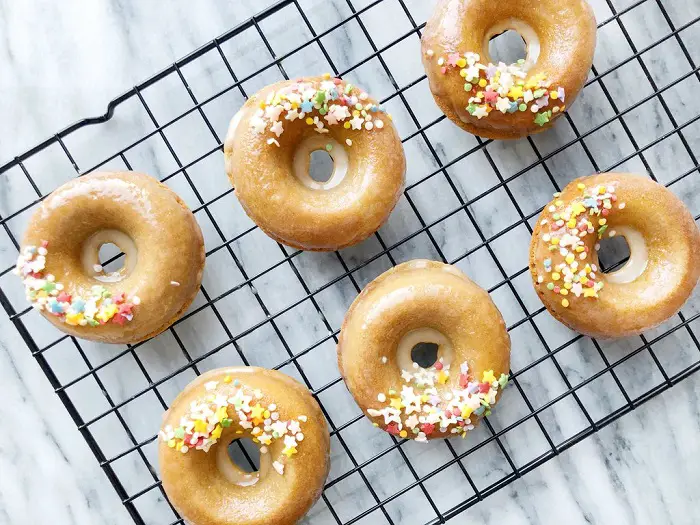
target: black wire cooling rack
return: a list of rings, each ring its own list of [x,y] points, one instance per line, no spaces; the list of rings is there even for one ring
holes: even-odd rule
[[[336,1],[309,8],[303,0],[284,0],[222,35],[112,101],[104,115],[79,121],[0,167],[0,182],[13,198],[0,206],[7,256],[0,278],[1,302],[136,523],[183,523],[162,491],[155,462],[159,416],[182,387],[203,370],[230,364],[255,364],[283,370],[306,383],[322,406],[331,430],[333,467],[322,498],[306,518],[309,523],[443,523],[700,369],[700,345],[695,334],[700,307],[696,296],[671,321],[641,337],[612,342],[590,340],[565,329],[551,319],[533,292],[526,264],[531,225],[551,195],[573,178],[599,171],[642,171],[674,190],[700,219],[700,168],[692,147],[700,144],[699,70],[689,42],[700,42],[700,15],[689,2],[650,0],[596,3],[599,40],[595,65],[580,99],[550,132],[520,141],[504,143],[478,139],[457,129],[436,110],[422,72],[418,42],[432,3],[419,0]],[[86,172],[111,168],[146,170],[176,189],[192,208],[206,235],[207,270],[200,296],[183,318],[160,337],[133,346],[108,346],[79,341],[54,330],[26,305],[17,279],[9,274],[24,224],[38,202],[63,181]],[[223,172],[222,141],[228,121],[249,93],[272,81],[326,71],[348,78],[369,90],[393,113],[408,156],[408,188],[388,224],[359,247],[332,254],[311,254],[291,250],[266,238],[242,213]],[[505,315],[513,341],[512,383],[496,411],[468,438],[420,445],[395,439],[370,427],[345,390],[335,364],[335,344],[345,309],[365,284],[391,266],[414,257],[429,257],[458,265],[488,290]]]

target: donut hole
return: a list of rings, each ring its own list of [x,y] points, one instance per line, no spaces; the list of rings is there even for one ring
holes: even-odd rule
[[[626,264],[630,257],[630,247],[625,237],[620,236],[602,238],[599,242],[598,258],[600,270],[604,273],[611,273],[620,270]]]
[[[431,342],[420,342],[411,348],[411,360],[421,368],[429,368],[433,366],[438,359],[439,345]]]
[[[124,267],[125,261],[124,253],[121,250],[115,243],[104,243],[99,247],[98,254],[99,265],[102,271],[106,273],[112,273],[120,271]]]
[[[527,43],[521,34],[517,31],[511,29],[495,35],[490,40],[488,46],[491,62],[495,64],[502,62],[506,64],[513,64],[521,60],[525,60],[528,54]]]
[[[345,147],[331,137],[316,134],[303,139],[298,146],[293,159],[293,166],[294,174],[302,185],[313,190],[329,190],[339,185],[344,179],[348,171],[349,158]]]
[[[260,468],[260,449],[251,439],[245,438],[241,438],[232,441],[229,445],[227,450],[230,461],[237,467],[244,472],[248,474],[258,472]]]
[[[334,161],[330,154],[325,150],[316,150],[310,153],[309,170],[309,175],[314,182],[325,183],[329,181],[334,171]]]

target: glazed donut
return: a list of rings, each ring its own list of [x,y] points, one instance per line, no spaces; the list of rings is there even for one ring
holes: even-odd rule
[[[349,390],[360,407],[373,423],[395,436],[423,441],[430,439],[459,435],[463,437],[479,423],[481,415],[489,415],[508,379],[510,352],[510,340],[501,315],[487,293],[471,281],[456,267],[432,261],[414,260],[390,269],[370,283],[353,302],[342,325],[338,347],[338,361],[341,374]],[[412,361],[412,350],[421,343],[437,345],[436,361],[426,369]]]
[[[329,470],[330,436],[320,407],[305,387],[280,372],[253,367],[232,367],[213,370],[198,377],[178,395],[165,415],[159,443],[159,464],[163,486],[172,504],[187,522],[196,525],[295,525],[320,496]],[[251,438],[260,448],[259,472],[247,474],[230,460],[227,445],[240,438]]]
[[[622,337],[638,334],[663,322],[678,311],[691,294],[700,276],[700,234],[693,218],[682,202],[671,191],[644,176],[618,173],[606,173],[578,179],[572,182],[544,209],[534,230],[531,243],[529,265],[536,289],[545,306],[554,317],[572,329],[587,335],[604,338]],[[598,265],[599,239],[616,236],[624,236],[630,249],[630,258],[622,268],[611,273],[602,273]]]
[[[195,298],[200,286],[205,260],[203,237],[194,215],[173,191],[150,176],[132,172],[105,172],[87,175],[71,180],[51,193],[40,205],[29,222],[22,244],[15,271],[22,279],[27,298],[54,326],[73,336],[108,343],[134,343],[157,335],[179,318]],[[105,273],[99,262],[99,248],[106,243],[116,244],[125,254],[125,265],[117,272]]]
[[[404,187],[405,161],[402,145],[390,116],[365,92],[349,83],[326,76],[284,81],[268,86],[250,98],[231,122],[224,146],[226,170],[240,202],[247,214],[264,232],[277,241],[298,249],[317,251],[332,251],[358,243],[374,233],[388,217],[401,195]],[[333,174],[327,182],[317,182],[309,176],[310,154],[318,150],[327,150],[334,162]]]
[[[515,139],[546,130],[575,99],[584,85],[593,60],[596,38],[596,24],[592,9],[585,0],[544,0],[537,2],[474,0],[439,0],[433,15],[427,23],[422,39],[422,55],[431,91],[438,106],[449,119],[470,133],[492,139]],[[493,63],[489,53],[489,40],[508,30],[516,30],[526,42],[527,57],[513,64]]]

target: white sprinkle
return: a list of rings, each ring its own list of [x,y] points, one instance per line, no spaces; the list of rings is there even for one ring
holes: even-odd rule
[[[383,402],[387,401],[386,400],[386,395],[384,393],[380,393],[377,397],[378,401]]]
[[[55,280],[55,276],[53,274],[49,274],[46,278],[46,280],[50,282],[54,282]]]
[[[535,113],[539,111],[540,108],[539,107],[537,104],[533,104],[531,107],[531,112]]]
[[[381,359],[382,363],[385,364],[388,362],[388,358],[385,356],[384,355]]]
[[[280,146],[279,142],[275,139],[274,138],[270,138],[267,140],[267,144],[270,145],[274,144],[278,147],[280,147]]]
[[[172,286],[176,286],[176,287],[180,286],[180,283],[176,281],[170,281],[170,283]]]
[[[445,61],[444,62],[444,57],[443,59],[442,57],[438,59],[438,65],[440,66],[444,65]]]
[[[622,203],[620,204],[619,204],[618,208],[620,209],[624,209],[626,205],[626,203]]]
[[[362,92],[359,96],[359,100],[363,100],[362,101],[366,100],[369,96],[366,92]]]
[[[217,388],[218,382],[216,381],[210,381],[205,384],[205,388],[207,391],[211,391]]]
[[[135,305],[139,305],[141,302],[140,298],[138,296],[134,296],[131,302]]]
[[[375,120],[375,124],[376,128],[381,129],[384,127],[384,122],[381,120],[377,120],[379,119]]]
[[[64,289],[64,285],[60,283],[57,283],[56,286],[56,290],[61,291]]]
[[[435,56],[434,55],[434,51],[431,49],[430,49],[426,51],[426,55],[429,57]]]
[[[616,230],[611,230],[609,233],[609,237],[614,237],[616,234]]]
[[[273,463],[273,467],[275,470],[279,475],[283,475],[284,473],[284,464],[281,463],[277,461],[274,461]]]
[[[103,269],[102,265],[98,264],[94,264],[93,267],[94,272],[99,273],[103,271]]]
[[[374,124],[370,121],[369,121],[365,123],[365,126],[366,130],[372,130],[374,128]]]
[[[296,436],[297,441],[301,442],[302,441],[304,440],[304,434],[300,432],[301,433],[297,433]]]
[[[297,419],[302,422],[307,422],[308,419],[307,416],[303,415],[299,415]]]
[[[348,146],[352,146],[353,145],[353,141],[352,140],[348,138],[349,139],[345,139],[347,140],[345,141]]]
[[[42,247],[39,247],[38,250],[38,254],[43,256],[47,255],[48,252],[46,248]]]
[[[260,453],[262,454],[266,454],[268,452],[268,448],[266,446],[262,446],[261,448],[260,446]]]
[[[277,408],[276,404],[273,403],[269,405],[268,409],[271,411],[277,410],[275,409]]]

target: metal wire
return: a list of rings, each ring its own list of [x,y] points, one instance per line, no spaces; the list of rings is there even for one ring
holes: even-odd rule
[[[147,523],[138,508],[138,500],[155,490],[178,523],[184,523],[168,501],[156,471],[144,450],[155,442],[157,435],[138,440],[120,410],[152,391],[163,410],[169,405],[157,388],[189,369],[198,375],[200,363],[231,345],[242,363],[249,364],[239,342],[260,328],[270,326],[285,353],[275,370],[291,366],[320,403],[332,435],[352,466],[327,482],[322,500],[336,524],[350,525],[378,511],[388,524],[398,523],[390,511],[390,503],[414,489],[419,489],[435,516],[426,525],[443,523],[699,370],[700,358],[676,373],[668,373],[652,346],[678,331],[683,331],[700,353],[700,345],[691,325],[700,315],[678,313],[671,328],[651,339],[641,336],[641,345],[612,362],[598,341],[590,341],[603,367],[574,385],[558,359],[562,352],[584,338],[579,335],[552,349],[535,320],[546,312],[543,306],[531,312],[518,289],[517,278],[529,279],[526,266],[510,274],[497,254],[494,243],[522,225],[531,233],[531,222],[542,209],[526,214],[512,193],[510,184],[534,168],[541,168],[554,189],[561,190],[548,162],[568,148],[580,147],[595,171],[609,171],[637,157],[653,179],[658,179],[646,156],[649,149],[675,135],[694,166],[666,183],[668,187],[700,175],[700,166],[684,132],[700,118],[699,114],[679,123],[664,96],[677,84],[693,77],[700,81],[700,73],[680,34],[700,21],[699,16],[676,28],[662,0],[639,0],[617,11],[611,0],[605,0],[612,15],[598,26],[616,25],[633,53],[602,72],[594,68],[585,89],[600,88],[615,114],[581,133],[570,112],[565,116],[575,137],[544,155],[531,137],[527,142],[538,159],[509,176],[503,176],[488,146],[493,141],[477,139],[477,145],[445,162],[431,139],[444,115],[422,125],[408,100],[409,90],[427,81],[424,75],[402,86],[397,82],[383,55],[408,39],[420,36],[425,23],[417,23],[406,0],[376,0],[358,10],[351,0],[346,0],[348,17],[318,33],[298,0],[283,0],[208,43],[112,101],[104,115],[77,122],[0,167],[0,176],[19,177],[12,169],[17,167],[37,196],[32,202],[0,218],[0,224],[16,249],[20,248],[9,222],[36,206],[45,196],[25,162],[51,146],[58,145],[78,176],[118,159],[131,170],[127,154],[152,137],[160,137],[178,168],[160,180],[182,176],[197,202],[192,211],[211,222],[218,244],[207,252],[207,258],[224,249],[243,279],[236,285],[213,296],[202,286],[203,303],[193,308],[168,330],[185,361],[158,379],[153,379],[137,350],[145,343],[130,345],[99,363],[93,363],[78,339],[64,335],[40,347],[26,326],[26,316],[31,310],[22,304],[19,313],[4,289],[0,287],[0,301],[30,349],[136,524]],[[389,80],[393,91],[381,103],[398,103],[416,129],[401,139],[405,143],[420,137],[436,169],[408,185],[404,197],[420,226],[396,242],[387,242],[379,232],[374,237],[380,251],[352,265],[340,251],[333,254],[343,272],[320,285],[311,287],[298,266],[301,253],[278,244],[280,259],[251,275],[232,247],[256,231],[253,226],[227,239],[211,208],[234,190],[229,189],[207,200],[201,193],[189,172],[201,162],[222,150],[222,140],[203,108],[232,90],[247,98],[246,83],[275,68],[283,78],[289,78],[284,62],[311,46],[316,46],[336,76],[348,75],[371,61],[376,61]],[[527,410],[520,418],[497,431],[486,417],[488,436],[461,453],[449,440],[444,441],[451,457],[429,473],[420,475],[405,450],[406,441],[391,437],[391,444],[373,456],[362,460],[356,458],[342,433],[363,420],[362,414],[338,424],[322,401],[323,394],[342,381],[339,377],[314,389],[299,360],[327,342],[337,343],[338,332],[319,299],[324,291],[344,281],[360,292],[359,272],[384,257],[394,266],[396,252],[424,233],[438,259],[454,265],[483,250],[488,254],[498,270],[499,281],[488,289],[491,294],[508,291],[517,304],[521,317],[507,328],[510,332],[522,326],[532,330],[545,352],[517,370],[511,370],[511,379]],[[153,129],[92,167],[82,170],[64,140],[84,127],[108,123],[118,107],[128,101],[136,101],[147,116]],[[310,304],[328,334],[295,353],[279,325],[280,318],[304,303]],[[288,52],[278,57],[263,28],[265,21],[286,8],[294,8],[311,37]],[[200,101],[182,69],[212,51],[218,55],[231,79],[225,88]],[[372,52],[345,70],[338,69],[322,39],[352,22],[358,26]],[[185,163],[165,131],[189,115],[198,115],[212,137],[210,150]],[[272,59],[252,73],[239,78],[221,45],[247,31],[257,35]],[[191,100],[191,107],[166,122],[160,122],[142,92],[174,74]],[[216,346],[194,357],[175,329],[204,310],[211,310],[226,338]],[[464,198],[447,169],[478,153],[484,155],[498,182],[474,197]],[[378,46],[362,15],[383,3],[391,2],[407,18],[412,29],[384,46]],[[692,70],[659,87],[644,61],[644,55],[671,39],[677,44]],[[657,6],[669,28],[666,34],[638,50],[621,17],[645,4]],[[609,166],[600,166],[585,139],[613,123],[618,123],[635,151]],[[128,354],[134,360],[147,386],[117,402],[98,373]],[[286,267],[303,291],[303,296],[278,310],[271,309],[255,289],[255,283]],[[672,129],[646,144],[639,144],[625,118],[649,101],[658,101]],[[621,111],[609,90],[620,67],[637,63],[653,91]],[[506,194],[519,219],[501,230],[488,236],[480,226],[474,205],[498,191]],[[423,184],[437,177],[446,184],[459,205],[434,220],[425,220],[413,199]],[[462,217],[478,235],[478,243],[456,257],[448,258],[434,235],[434,228],[454,217]],[[232,331],[218,305],[239,290],[249,290],[265,318],[242,330]],[[412,480],[393,494],[380,495],[366,471],[393,452],[398,453]],[[342,519],[327,494],[357,474],[374,503],[349,519]],[[437,504],[427,482],[451,466],[456,464],[473,494],[444,509]],[[626,389],[618,373],[622,365],[641,354],[648,355],[663,381],[649,390],[634,396]],[[492,443],[509,465],[500,478],[480,489],[463,460]],[[532,420],[546,441],[546,451],[521,464],[512,457],[503,439],[514,430]],[[585,428],[558,442],[542,419],[543,413],[569,398],[585,418]],[[537,407],[521,382],[525,374],[549,362],[566,389]],[[584,388],[609,375],[624,403],[598,419],[590,413],[579,394]],[[109,408],[85,420],[69,396],[69,389],[90,378],[95,380]],[[46,356],[49,350],[64,343],[72,344],[87,370],[61,382]],[[130,445],[107,458],[91,430],[96,423],[110,416],[116,417]],[[153,480],[147,487],[129,493],[115,470],[115,463],[136,453]],[[13,268],[0,270],[0,279]],[[241,447],[251,467],[254,462]]]

